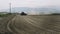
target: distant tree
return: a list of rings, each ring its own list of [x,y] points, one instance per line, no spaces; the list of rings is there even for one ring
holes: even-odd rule
[[[21,11],[21,15],[28,15],[26,13],[22,12]]]
[[[60,15],[60,13],[52,13],[52,15]]]

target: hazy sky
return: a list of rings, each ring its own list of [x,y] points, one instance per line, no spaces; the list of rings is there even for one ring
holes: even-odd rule
[[[9,8],[9,3],[11,2],[12,3],[12,7],[36,7],[49,6],[60,6],[60,0],[0,0],[0,11],[1,9],[5,9]]]

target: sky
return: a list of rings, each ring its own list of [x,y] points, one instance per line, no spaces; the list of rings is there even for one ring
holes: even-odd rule
[[[51,6],[60,6],[60,0],[0,0],[0,10],[3,9],[8,9],[9,7],[9,3],[11,2],[12,7],[38,7]]]

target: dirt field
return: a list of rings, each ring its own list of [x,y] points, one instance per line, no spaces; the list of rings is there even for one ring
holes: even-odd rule
[[[46,16],[48,15],[44,16],[23,16],[17,15],[11,22],[9,26],[11,28],[7,29],[16,34],[60,34],[60,15],[52,15]]]
[[[0,20],[0,34],[60,34],[60,15],[51,15],[47,16],[49,15],[37,16],[24,16],[16,15],[12,20],[11,18],[14,16],[4,17],[1,19]],[[9,20],[11,19],[11,21]],[[8,26],[7,27],[7,25],[8,25]]]
[[[8,21],[12,19],[14,15],[10,15],[6,17],[0,17],[0,34],[10,34],[12,33],[8,31],[7,28]]]

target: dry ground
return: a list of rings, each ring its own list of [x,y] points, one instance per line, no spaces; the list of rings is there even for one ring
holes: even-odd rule
[[[7,27],[8,21],[12,19],[14,15],[10,15],[6,17],[0,17],[0,34],[13,34],[7,30]]]
[[[41,16],[23,16],[17,15],[16,17],[15,15],[14,19],[13,16],[5,17],[2,18],[2,20],[0,20],[0,34],[60,34],[60,15],[47,15],[43,16],[45,15]],[[9,29],[7,28],[7,24],[9,28],[11,29]],[[11,20],[12,17],[13,19]],[[9,21],[10,21],[10,22],[9,23]],[[8,25],[8,24],[9,24],[10,25]]]
[[[9,26],[13,33],[14,32],[16,34],[60,34],[60,15],[51,15],[47,16],[49,15],[41,16],[22,16],[18,15],[15,17],[16,18],[12,20]]]

